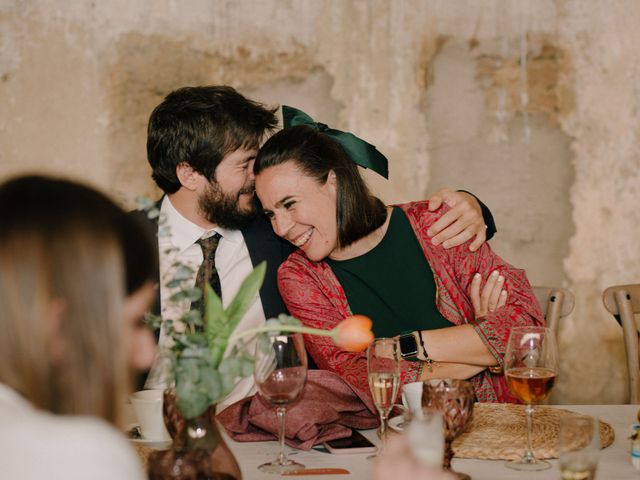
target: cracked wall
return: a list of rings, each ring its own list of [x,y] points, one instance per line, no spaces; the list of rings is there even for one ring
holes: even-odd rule
[[[135,194],[156,195],[145,159],[145,129],[149,112],[169,90],[187,84],[227,83],[265,102],[299,105],[321,120],[352,131],[371,141],[391,159],[391,181],[367,175],[374,190],[390,203],[419,198],[441,185],[470,188],[488,202],[494,211],[500,231],[493,247],[514,264],[526,266],[534,283],[564,284],[576,293],[576,309],[561,330],[562,372],[556,391],[557,401],[594,403],[626,400],[621,331],[600,305],[600,293],[607,285],[640,282],[637,240],[640,236],[640,142],[638,138],[640,5],[635,1],[601,2],[594,0],[459,0],[400,1],[288,0],[192,0],[187,8],[177,0],[90,2],[0,0],[0,179],[24,171],[46,171],[85,180],[108,191],[130,206]],[[528,105],[521,107],[520,32],[526,31]],[[522,141],[526,115],[530,131],[530,143]],[[584,357],[583,351],[598,352],[597,360]],[[501,110],[504,118],[497,123],[496,112]]]

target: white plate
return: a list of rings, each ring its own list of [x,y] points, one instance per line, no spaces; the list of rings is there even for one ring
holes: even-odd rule
[[[391,429],[397,431],[397,432],[401,432],[403,431],[404,423],[404,419],[403,415],[400,415],[389,419],[388,424]]]

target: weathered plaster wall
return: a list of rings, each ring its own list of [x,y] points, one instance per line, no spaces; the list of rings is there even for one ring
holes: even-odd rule
[[[0,179],[22,171],[47,171],[84,179],[129,202],[136,194],[155,194],[145,159],[145,127],[150,110],[171,90],[182,85],[227,83],[265,102],[297,104],[324,121],[355,132],[375,143],[392,160],[390,183],[369,175],[372,186],[387,202],[420,198],[442,185],[467,188],[479,194],[494,210],[500,231],[492,246],[513,263],[527,268],[533,283],[565,284],[575,292],[578,306],[561,331],[563,370],[555,397],[564,402],[622,401],[626,398],[621,333],[600,305],[599,294],[607,285],[640,281],[636,239],[640,238],[640,142],[638,138],[640,3],[633,0],[606,2],[595,0],[371,0],[253,0],[129,1],[0,0]],[[526,31],[528,103],[522,104],[521,31]],[[530,129],[530,142],[523,139],[526,124]]]

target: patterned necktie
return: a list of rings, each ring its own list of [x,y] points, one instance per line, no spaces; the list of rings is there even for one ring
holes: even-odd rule
[[[192,303],[191,310],[200,310],[204,317],[204,304],[203,300],[206,294],[205,283],[205,277],[211,286],[214,292],[221,298],[221,290],[220,279],[215,264],[215,255],[221,235],[215,232],[212,236],[206,238],[197,240],[196,243],[200,245],[203,253],[203,261],[197,272],[195,285],[202,290],[203,294],[202,298]]]

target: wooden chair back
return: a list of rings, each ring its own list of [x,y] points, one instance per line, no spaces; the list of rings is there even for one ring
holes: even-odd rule
[[[557,287],[533,286],[533,290],[544,314],[547,325],[558,339],[558,335],[560,319],[568,315],[573,311],[575,303],[574,296],[568,289]]]
[[[623,329],[623,333],[628,372],[628,379],[630,399],[630,403],[636,404],[640,402],[640,374],[639,351],[638,343],[639,339],[638,329],[635,320],[634,315],[640,313],[640,284],[632,284],[628,285],[621,285],[608,287],[603,293],[603,303],[606,310],[614,316]]]

